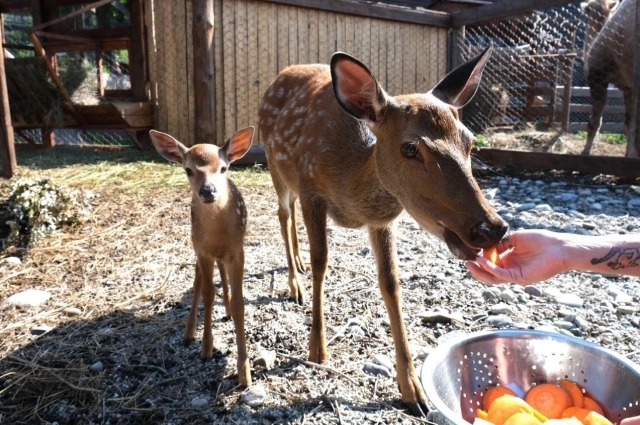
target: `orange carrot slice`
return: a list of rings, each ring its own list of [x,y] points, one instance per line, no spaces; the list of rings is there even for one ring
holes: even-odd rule
[[[517,396],[517,394],[508,388],[503,386],[495,386],[488,389],[485,393],[482,400],[484,411],[488,410],[492,402],[499,397],[503,395],[508,394],[513,396]]]
[[[585,417],[590,413],[593,411],[584,408],[578,407],[573,406],[566,409],[565,410],[562,414],[562,418],[569,418],[573,417],[577,418],[580,422],[583,422]]]
[[[561,379],[559,382],[560,387],[566,391],[569,395],[572,401],[572,405],[575,407],[582,408],[584,401],[584,395],[581,389],[575,382],[565,379]]]
[[[583,406],[583,408],[593,411],[597,413],[602,416],[604,416],[603,410],[602,409],[596,401],[589,397],[584,397]]]
[[[501,266],[500,258],[497,249],[494,247],[490,247],[486,248],[483,248],[483,256],[485,257],[491,262],[499,266]]]
[[[530,389],[525,396],[524,400],[532,407],[543,415],[550,419],[558,419],[562,417],[562,412],[572,405],[571,399],[565,390],[553,383],[542,383]]]

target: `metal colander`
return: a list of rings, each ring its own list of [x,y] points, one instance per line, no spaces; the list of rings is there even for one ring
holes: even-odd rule
[[[522,397],[529,388],[539,383],[568,379],[577,383],[586,390],[589,395],[601,405],[606,417],[615,423],[632,416],[640,415],[640,366],[612,351],[579,338],[548,332],[525,330],[497,330],[472,333],[453,339],[438,346],[425,362],[421,370],[421,381],[427,396],[436,409],[449,421],[457,425],[468,425],[473,422],[486,389],[497,384],[508,387]]]

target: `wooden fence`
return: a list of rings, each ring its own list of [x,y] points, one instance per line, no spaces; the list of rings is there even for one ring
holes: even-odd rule
[[[257,116],[260,98],[280,70],[291,64],[314,63],[328,63],[334,51],[343,51],[352,55],[368,66],[386,91],[393,95],[404,93],[426,92],[447,73],[447,28],[353,15],[257,0],[215,0],[215,83],[216,87],[215,116],[218,141],[228,138],[238,129],[251,125],[257,126]],[[151,90],[157,106],[156,126],[159,130],[167,132],[188,144],[193,144],[194,117],[192,72],[193,68],[191,22],[191,1],[147,0],[146,14]],[[258,136],[253,144],[261,143]]]

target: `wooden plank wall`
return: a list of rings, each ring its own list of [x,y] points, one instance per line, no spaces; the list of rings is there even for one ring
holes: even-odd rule
[[[215,0],[215,61],[217,138],[219,142],[227,139],[237,130],[249,125],[257,126],[257,117],[260,98],[281,69],[295,63],[328,63],[334,51],[343,51],[356,57],[369,67],[386,91],[392,95],[427,91],[446,74],[447,29],[350,15],[254,0]],[[157,129],[171,134],[185,143],[193,145],[193,101],[191,43],[191,0],[166,1],[146,0],[149,4],[147,22],[153,24],[153,30],[148,30],[150,57],[149,62],[153,96],[157,103]],[[254,144],[261,144],[259,136],[254,139]]]

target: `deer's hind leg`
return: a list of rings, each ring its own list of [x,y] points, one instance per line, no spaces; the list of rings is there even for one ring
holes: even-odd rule
[[[295,216],[295,202],[297,198],[294,193],[290,190],[282,180],[275,166],[269,168],[271,175],[278,198],[278,215],[282,237],[284,242],[287,257],[288,275],[288,282],[290,290],[290,299],[301,305],[304,304],[304,290],[299,281],[298,272],[302,267],[302,262],[300,258],[299,247]]]
[[[582,152],[583,155],[589,155],[596,136],[601,126],[604,109],[606,105],[608,81],[605,74],[597,69],[594,69],[589,71],[588,79],[588,83],[590,90],[590,94],[592,102],[592,108],[587,127],[587,141]]]

